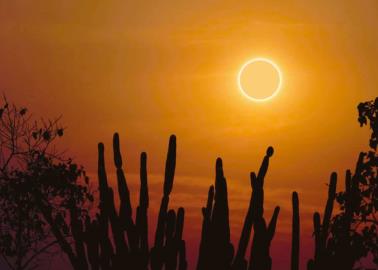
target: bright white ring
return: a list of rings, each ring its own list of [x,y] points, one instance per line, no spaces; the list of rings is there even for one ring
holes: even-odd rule
[[[282,84],[282,75],[281,71],[277,65],[272,61],[268,59],[264,58],[255,58],[248,61],[243,65],[238,74],[237,79],[237,83],[240,90],[243,95],[247,98],[253,101],[258,102],[263,102],[271,99],[277,95],[281,88]],[[241,76],[245,68],[250,64],[256,62],[264,62],[269,64],[273,66],[276,71],[277,71],[279,79],[278,85],[276,89],[273,93],[273,94],[265,98],[255,98],[251,96],[248,95],[243,88],[241,84]]]

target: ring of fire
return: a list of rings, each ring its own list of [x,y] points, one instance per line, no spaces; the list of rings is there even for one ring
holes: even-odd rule
[[[255,58],[246,62],[241,68],[238,74],[237,79],[237,83],[240,90],[243,95],[250,100],[257,102],[262,102],[270,100],[278,94],[282,86],[282,73],[278,65],[269,59],[265,58]]]

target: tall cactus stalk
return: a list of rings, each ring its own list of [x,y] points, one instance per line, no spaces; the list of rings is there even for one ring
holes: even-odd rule
[[[177,216],[174,210],[168,210],[169,200],[169,196],[172,190],[173,186],[176,162],[176,138],[173,134],[170,138],[169,143],[165,169],[165,175],[163,191],[163,196],[160,207],[155,235],[155,240],[154,245],[151,251],[151,269],[154,270],[168,269],[176,269],[177,265],[177,261],[181,250],[185,250],[184,244],[186,243],[181,240],[184,220],[184,213],[183,209],[179,209]],[[183,263],[184,258],[181,258],[181,266],[186,265],[186,259]]]
[[[253,198],[252,205],[252,210],[254,234],[252,242],[250,260],[248,270],[267,270],[271,269],[272,261],[270,255],[270,245],[275,233],[276,225],[280,208],[276,207],[268,226],[266,224],[264,217],[264,180],[269,164],[269,159],[273,154],[275,150],[271,146],[267,150],[257,176],[251,173],[252,194]]]
[[[108,189],[109,189],[106,172],[105,165],[104,150],[104,146],[101,142],[98,145],[98,176],[99,186],[100,202],[99,206],[100,210],[100,213],[97,218],[99,222],[99,228],[101,237],[100,246],[100,264],[102,269],[111,269],[111,261],[114,255],[114,250],[112,245],[108,236],[109,224],[109,218],[108,195]]]
[[[244,223],[241,234],[237,251],[233,264],[233,269],[236,270],[246,270],[248,266],[248,262],[245,258],[245,256],[248,245],[250,238],[251,233],[253,224],[254,212],[253,204],[256,199],[255,196],[255,189],[253,189],[256,179],[256,175],[252,172],[250,175],[250,182],[252,190],[250,201],[247,213],[245,218]]]
[[[144,151],[140,157],[140,187],[139,206],[137,207],[136,224],[138,237],[137,242],[138,247],[140,251],[141,258],[143,258],[141,262],[141,269],[147,269],[148,263],[149,244],[148,241],[148,214],[149,200],[147,180],[147,155]]]
[[[152,270],[158,270],[162,269],[165,261],[164,250],[164,239],[166,231],[169,196],[173,186],[174,174],[175,170],[176,154],[176,140],[175,136],[171,136],[169,142],[167,157],[166,162],[164,183],[163,190],[163,195],[158,216],[158,220],[155,235],[155,239],[154,246],[151,251],[151,266]]]
[[[176,140],[175,136],[171,136],[169,142],[168,151],[165,170],[165,175],[163,192],[163,196],[159,211],[158,220],[155,236],[155,247],[162,247],[164,240],[164,233],[165,221],[168,209],[169,198],[173,185],[174,176],[176,159]]]
[[[201,237],[199,251],[199,255],[197,264],[197,268],[198,270],[203,269],[208,269],[206,268],[209,264],[209,258],[208,254],[211,249],[211,219],[213,207],[214,193],[214,186],[210,186],[208,193],[208,195],[206,207],[202,208],[203,221],[202,226]]]
[[[337,175],[335,172],[331,174],[329,186],[328,191],[328,196],[322,222],[319,212],[314,213],[313,221],[314,225],[315,249],[315,254],[314,259],[309,260],[307,269],[311,270],[332,269],[331,259],[327,253],[327,240],[329,236],[329,228],[332,216],[334,202],[336,195]]]
[[[117,176],[117,180],[118,190],[120,202],[119,219],[124,231],[125,229],[126,231],[129,245],[131,253],[137,253],[137,240],[136,229],[134,223],[132,219],[132,207],[130,199],[130,194],[126,179],[123,171],[122,164],[122,158],[120,148],[119,136],[116,132],[113,137],[113,144],[114,164],[116,168]]]
[[[292,217],[292,241],[291,262],[291,270],[298,270],[299,268],[299,261],[300,239],[300,226],[299,205],[299,201],[297,192],[293,192],[292,197],[292,206],[293,210]]]
[[[233,256],[233,247],[230,241],[229,212],[228,204],[227,185],[223,170],[222,161],[219,157],[216,161],[215,175],[216,173],[215,182],[215,189],[212,185],[209,190],[206,208],[202,208],[203,220],[199,257],[197,265],[197,270],[216,269],[230,269]]]
[[[219,253],[216,258],[214,255],[214,261],[215,269],[229,269],[230,265],[233,255],[233,247],[230,241],[229,211],[228,202],[227,184],[223,172],[223,168],[222,161],[219,157],[216,162],[216,170],[215,191],[214,204],[212,220],[212,225],[214,246],[218,248]]]

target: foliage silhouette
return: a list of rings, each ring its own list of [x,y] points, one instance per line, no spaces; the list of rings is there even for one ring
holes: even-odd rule
[[[79,259],[83,253],[82,246],[78,245],[74,249],[69,243],[73,236],[77,233],[75,221],[80,220],[88,207],[87,203],[93,200],[86,175],[84,170],[70,159],[64,159],[63,155],[55,150],[54,146],[55,140],[63,136],[64,129],[59,126],[59,118],[52,121],[33,121],[32,117],[25,108],[20,108],[7,102],[4,97],[4,104],[0,109],[0,210],[0,252],[3,258],[11,269],[32,269],[39,266],[41,255],[47,253],[51,256],[57,244],[64,251],[73,264],[78,269],[83,260]],[[67,223],[71,220],[71,224]]]

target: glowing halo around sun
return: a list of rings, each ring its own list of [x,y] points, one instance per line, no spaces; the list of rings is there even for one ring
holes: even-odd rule
[[[243,95],[250,100],[257,102],[264,102],[270,100],[276,96],[280,92],[282,85],[282,73],[278,65],[271,60],[266,58],[258,57],[259,58],[254,58],[246,62],[241,68],[237,76],[237,82],[239,89]],[[268,94],[261,96],[256,96],[254,92],[259,92],[261,87],[264,88],[268,88]],[[254,85],[256,81],[260,84],[258,86]],[[252,72],[254,74],[248,74]],[[247,84],[246,80],[249,80]]]

